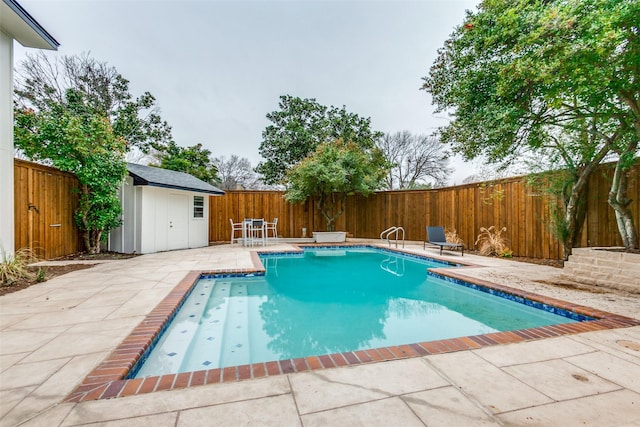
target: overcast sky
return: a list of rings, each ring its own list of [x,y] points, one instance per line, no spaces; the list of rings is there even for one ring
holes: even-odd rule
[[[372,128],[385,132],[408,130],[416,134],[431,133],[446,121],[446,115],[434,114],[430,96],[419,88],[442,45],[454,28],[462,22],[466,9],[475,9],[479,1],[263,1],[122,1],[100,0],[67,1],[47,0],[19,0],[21,4],[61,45],[57,54],[68,55],[90,52],[92,57],[115,67],[130,83],[131,92],[136,96],[148,90],[156,97],[163,117],[172,127],[175,141],[183,147],[201,143],[216,156],[236,154],[249,159],[254,166],[261,160],[258,150],[262,132],[269,123],[264,115],[277,109],[279,96],[287,94],[304,98],[315,98],[323,105],[346,106],[347,110],[372,119]],[[474,168],[456,159],[452,164],[456,170],[449,182],[459,184]],[[17,66],[27,50],[16,44],[14,61]]]

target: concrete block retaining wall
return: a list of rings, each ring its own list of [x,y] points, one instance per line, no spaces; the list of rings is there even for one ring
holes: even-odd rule
[[[565,263],[562,275],[562,279],[608,288],[623,290],[635,293],[640,293],[640,254],[635,254],[610,250],[616,248],[574,248],[573,253]]]

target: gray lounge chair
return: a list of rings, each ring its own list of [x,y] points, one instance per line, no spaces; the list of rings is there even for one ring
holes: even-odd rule
[[[426,245],[427,243],[441,247],[440,248],[440,255],[442,255],[442,251],[444,247],[455,249],[461,249],[463,257],[464,253],[464,244],[451,243],[446,241],[445,233],[443,227],[437,227],[427,226],[426,229],[427,234],[427,238],[423,245],[423,249],[426,249]]]

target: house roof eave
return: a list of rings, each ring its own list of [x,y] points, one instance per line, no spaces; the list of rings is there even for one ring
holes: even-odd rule
[[[61,44],[43,28],[19,3],[14,0],[3,0],[0,3],[0,29],[7,34],[16,40],[25,47],[36,48],[50,50],[56,50]]]
[[[133,179],[133,186],[150,186],[202,193],[213,195],[224,195],[224,191],[217,188],[188,174],[155,167],[133,164],[128,162],[127,166],[129,174]]]

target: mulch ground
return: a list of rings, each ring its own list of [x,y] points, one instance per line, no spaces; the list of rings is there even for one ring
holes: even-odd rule
[[[564,264],[564,260],[546,259],[541,258],[521,257],[517,257],[516,256],[509,258],[503,258],[509,260],[528,263],[549,266],[557,268],[563,268]],[[481,256],[478,251],[472,250],[465,250],[465,253]]]
[[[73,265],[38,267],[29,267],[26,269],[35,275],[40,269],[45,271],[45,280],[40,282],[32,279],[21,279],[10,284],[3,284],[0,287],[0,296],[15,292],[43,282],[64,274],[74,271],[93,267],[94,264],[71,264]]]
[[[52,261],[80,260],[86,261],[97,260],[116,260],[127,259],[135,257],[140,255],[132,254],[125,254],[114,252],[105,251],[107,252],[101,252],[97,254],[90,254],[85,252],[81,252],[69,255],[49,260]]]

